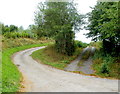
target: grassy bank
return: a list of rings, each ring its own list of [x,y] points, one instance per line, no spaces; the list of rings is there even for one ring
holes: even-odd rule
[[[77,48],[74,54],[72,55],[74,56],[69,56],[61,54],[56,52],[55,48],[52,44],[51,46],[49,46],[43,49],[38,50],[32,53],[34,54],[30,55],[36,60],[44,64],[46,64],[59,69],[63,69],[73,60],[79,55],[82,50],[82,48]]]
[[[3,51],[7,49],[16,47],[20,46],[29,45],[36,44],[47,43],[52,41],[54,40],[44,38],[38,39],[24,38],[14,38],[16,39],[12,38],[9,38],[9,39],[3,36],[2,37],[2,49]]]
[[[102,51],[97,50],[93,57],[93,69],[95,70],[95,74],[101,77],[113,78],[120,79],[120,74],[119,76],[120,68],[120,57],[111,57],[113,56],[103,54]]]
[[[102,48],[102,42],[98,41],[100,42],[94,42],[90,43],[90,46],[93,46],[97,48],[92,58],[93,60],[93,65],[92,66],[95,71],[95,75],[98,76],[107,78],[111,78],[120,79],[120,74],[119,76],[120,68],[120,57],[111,56],[110,54],[104,53],[103,49]]]
[[[13,48],[10,48],[3,51],[2,56],[2,92],[15,92],[19,90],[20,86],[21,77],[22,77],[20,72],[19,72],[17,68],[13,63],[11,59],[11,56],[16,52],[26,49],[34,47],[44,46],[50,44],[48,43],[42,43],[40,44],[35,44],[22,46]]]
[[[88,60],[88,59],[91,55],[90,50],[87,50],[82,56],[82,57],[79,63],[78,62],[78,66],[82,66],[85,61]]]

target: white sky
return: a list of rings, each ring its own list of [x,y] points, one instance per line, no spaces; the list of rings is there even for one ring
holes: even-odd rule
[[[18,26],[22,26],[26,29],[30,24],[34,24],[34,12],[36,11],[38,3],[44,0],[0,0],[0,22],[5,23],[3,24],[8,25],[12,24]],[[81,11],[79,12],[84,14],[89,12],[91,11],[90,6],[94,6],[95,5],[97,0],[76,0],[74,1],[78,3],[78,10]],[[76,38],[74,39],[78,40],[82,40],[81,41],[89,43],[92,40],[90,39],[86,39],[86,37],[82,34],[90,31],[83,30],[81,31],[79,32],[81,33],[76,33]]]

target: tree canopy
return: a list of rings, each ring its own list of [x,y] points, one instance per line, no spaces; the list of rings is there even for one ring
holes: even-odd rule
[[[14,25],[9,25],[11,26],[5,25],[2,23],[0,23],[0,26],[1,34],[3,34],[7,32],[14,32],[18,31],[18,27]]]
[[[103,41],[103,46],[104,52],[110,53],[117,52],[114,54],[117,54],[120,47],[119,48],[120,44],[120,25],[119,20],[120,20],[118,12],[119,5],[118,7],[119,2],[98,2],[96,6],[93,9],[91,13],[89,13],[89,20],[90,24],[87,27],[88,31],[89,29],[90,31],[87,35],[87,37],[92,37],[94,41],[100,40]]]
[[[78,13],[74,3],[70,1],[71,2],[48,2],[40,3],[38,7],[38,11],[35,16],[35,22],[39,30],[38,32],[45,32],[48,37],[52,37],[56,40],[55,41],[56,44],[55,44],[57,51],[68,55],[72,55],[72,54],[74,51],[74,34],[75,36],[74,30],[78,30],[80,29],[80,25],[81,25],[83,21],[82,20],[83,16]]]

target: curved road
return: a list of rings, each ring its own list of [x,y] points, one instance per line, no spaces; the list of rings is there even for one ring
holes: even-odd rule
[[[90,76],[86,76],[79,74],[68,72],[61,70],[56,69],[49,66],[45,65],[42,64],[37,62],[38,61],[33,60],[31,56],[28,56],[33,52],[39,49],[45,48],[43,47],[35,47],[37,48],[33,48],[22,51],[15,54],[14,53],[13,60],[16,66],[18,66],[19,69],[23,76],[24,82],[23,84],[25,88],[24,88],[26,92],[118,92],[118,80],[114,80],[98,78]]]

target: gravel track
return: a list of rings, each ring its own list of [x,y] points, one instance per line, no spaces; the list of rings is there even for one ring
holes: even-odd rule
[[[78,58],[71,62],[65,69],[67,71],[80,71],[84,73],[85,74],[94,74],[94,71],[91,67],[93,63],[92,64],[92,60],[91,55],[94,54],[95,48],[93,47],[89,48],[91,47],[85,47],[87,48],[83,49],[82,53],[78,56]],[[80,66],[77,64],[82,60],[82,56],[87,52],[85,51],[90,51],[90,55],[91,54],[89,58],[83,62],[84,63]]]
[[[90,76],[87,76],[79,74],[68,72],[61,70],[56,69],[52,67],[36,62],[38,61],[33,60],[31,56],[30,55],[35,51],[43,48],[45,47],[35,47],[37,48],[33,48],[22,51],[15,54],[14,53],[13,60],[14,64],[16,65],[22,74],[23,76],[24,81],[23,85],[25,88],[23,89],[27,92],[117,92],[118,90],[118,80],[114,80],[99,78],[94,77]]]

